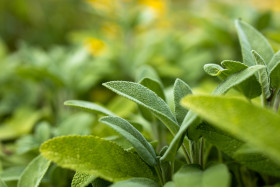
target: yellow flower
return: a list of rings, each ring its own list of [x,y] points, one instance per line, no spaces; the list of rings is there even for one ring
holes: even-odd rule
[[[86,40],[85,38],[84,45],[86,48],[92,55],[97,56],[101,56],[105,52],[107,47],[105,42],[99,39],[95,38],[87,38]]]
[[[261,9],[266,10],[273,10],[271,11],[279,12],[280,10],[280,0],[253,0],[252,3],[255,6]]]
[[[151,10],[152,11],[153,11],[156,17],[161,17],[165,15],[167,8],[166,1],[164,0],[139,0],[139,4],[145,6]]]
[[[87,2],[91,4],[93,8],[99,11],[103,12],[107,14],[112,14],[110,13],[114,12],[115,8],[115,0],[86,0]]]
[[[119,36],[120,36],[121,32],[121,30],[120,26],[113,22],[104,22],[102,28],[101,27],[101,32],[106,36],[110,38],[115,38]]]

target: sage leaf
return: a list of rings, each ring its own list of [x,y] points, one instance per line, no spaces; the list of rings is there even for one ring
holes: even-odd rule
[[[25,186],[32,187],[38,187],[42,179],[49,167],[51,162],[43,157],[42,155],[39,155],[30,162],[23,172],[18,182],[18,187],[27,187]]]
[[[138,83],[123,81],[113,81],[102,84],[106,87],[110,89],[118,94],[123,96],[152,111],[156,117],[160,119],[167,127],[171,132],[174,136],[176,134],[179,129],[179,125],[178,125],[176,120],[168,106],[161,98],[154,93],[154,92]]]
[[[271,94],[270,89],[270,82],[267,70],[267,68],[263,68],[258,71],[258,75],[259,81],[261,85],[262,91],[263,96],[264,94],[265,99],[269,98]],[[257,65],[263,65],[265,66],[266,64],[263,58],[254,50],[252,50],[252,53],[254,57],[255,61]]]
[[[4,181],[14,181],[19,180],[20,177],[25,168],[21,166],[17,166],[19,167],[14,167],[8,168],[1,172],[0,174],[0,178]]]
[[[271,72],[271,71],[280,61],[280,49],[279,51],[275,53],[271,60],[268,64],[267,67],[269,72]]]
[[[196,187],[229,187],[231,183],[231,176],[226,166],[226,165],[219,163],[221,164],[216,164],[211,166],[205,170],[201,170],[199,166],[197,165],[184,165],[173,177],[173,182],[172,182],[167,186],[183,187],[187,186]]]
[[[85,187],[89,185],[89,184],[97,177],[89,174],[86,174],[78,172],[76,172],[73,178],[71,183],[71,187]]]
[[[157,164],[156,155],[155,151],[151,145],[138,130],[134,127],[127,121],[125,119],[118,117],[108,116],[100,119],[100,123],[101,122],[107,125],[115,130],[123,136],[126,140],[130,142],[132,146],[133,146],[140,157],[151,166],[155,166]]]
[[[0,186],[3,187],[8,187],[4,181],[0,178]]]
[[[110,141],[93,136],[62,136],[49,140],[42,144],[40,150],[42,155],[48,159],[58,164],[59,166],[75,170],[79,172],[96,176],[106,179],[106,180],[114,182],[131,178],[136,177],[143,177],[152,179],[156,179],[155,178],[152,171],[149,166],[144,163],[138,155],[126,151],[116,144]]]
[[[94,103],[89,102],[85,101],[77,100],[69,100],[64,102],[64,105],[73,107],[82,109],[87,111],[96,113],[100,113],[104,115],[113,116],[115,116],[116,115],[107,109],[101,106]]]
[[[248,24],[242,21],[238,20],[236,20],[235,25],[238,32],[238,35],[241,47],[243,59],[243,63],[247,65],[248,66],[253,66],[254,64],[254,59],[251,53],[252,49],[256,51],[262,56],[265,61],[266,62],[270,62],[274,54],[274,52],[271,46],[263,35],[258,31]]]
[[[279,60],[271,70],[270,74],[271,84],[272,87],[277,89],[280,88],[280,62]]]
[[[176,79],[174,86],[173,95],[174,95],[175,113],[176,118],[179,124],[181,124],[183,121],[188,111],[188,110],[180,105],[180,102],[183,97],[189,94],[192,94],[191,88],[183,81],[179,79]]]
[[[206,120],[208,121],[216,127],[221,129],[235,137],[254,146],[258,149],[264,154],[279,164],[280,164],[280,160],[279,156],[280,152],[280,146],[278,142],[280,141],[280,137],[278,135],[280,132],[280,116],[267,109],[259,107],[249,103],[241,99],[228,97],[218,96],[186,96],[183,100],[182,105],[190,109]]]
[[[123,181],[118,182],[111,185],[109,186],[112,187],[126,187],[124,186],[131,187],[159,187],[159,185],[154,181],[150,179],[144,178],[133,178],[131,179],[130,179]]]

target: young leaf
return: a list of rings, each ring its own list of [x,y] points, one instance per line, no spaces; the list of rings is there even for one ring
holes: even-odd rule
[[[97,113],[101,113],[101,114],[110,116],[114,116],[116,115],[107,109],[101,106],[90,102],[77,100],[69,100],[64,102],[64,105],[78,108],[91,112]]]
[[[96,176],[106,179],[106,180],[114,182],[131,178],[136,177],[147,177],[145,178],[155,179],[152,170],[142,161],[138,155],[126,151],[116,144],[110,141],[93,136],[64,136],[60,137],[54,138],[43,143],[40,150],[43,156],[52,161],[63,167],[75,170],[79,172]]]
[[[230,76],[224,81],[215,89],[213,93],[214,95],[218,95],[226,93],[229,89],[239,84],[245,80],[252,76],[258,71],[261,69],[265,68],[265,66],[261,65],[257,65],[249,67],[248,68],[244,70],[237,73],[233,74]],[[253,95],[251,96],[255,96],[255,97],[257,96]]]
[[[71,183],[71,187],[85,187],[89,185],[89,184],[97,177],[89,174],[86,174],[78,172],[76,172],[73,178]]]
[[[189,94],[192,94],[191,88],[183,81],[179,79],[176,79],[174,86],[174,88],[173,92],[174,96],[175,112],[176,118],[179,124],[181,124],[183,121],[188,111],[183,107],[180,104],[181,99],[185,96]]]
[[[208,168],[204,171],[199,168],[199,166],[195,165],[185,165],[176,173],[175,174],[173,178],[173,182],[170,182],[168,186],[181,187],[189,186],[194,187],[229,187],[231,182],[231,176],[225,164],[216,164]]]
[[[265,98],[265,99],[269,98],[271,94],[270,89],[270,82],[267,70],[267,68],[263,68],[258,71],[258,75],[259,81],[261,85],[262,91],[262,93]],[[264,66],[266,65],[264,59],[254,50],[252,50],[252,53],[254,57],[255,61],[257,65],[264,65]]]
[[[109,186],[112,187],[159,187],[159,185],[154,181],[150,179],[144,178],[133,178],[131,179],[130,179],[118,182],[111,185]]]
[[[127,98],[148,109],[153,112],[155,116],[159,118],[167,127],[172,133],[174,136],[179,129],[179,125],[177,123],[175,118],[169,108],[167,104],[158,96],[155,93],[149,89],[145,87],[140,84],[131,82],[123,81],[112,81],[102,84],[106,87],[110,89],[118,94],[123,96]]]
[[[45,159],[43,156],[40,155],[38,156],[30,162],[23,172],[18,182],[18,187],[24,187],[28,186],[29,187],[38,187],[42,179],[49,167],[51,162]]]
[[[193,111],[206,120],[210,122],[215,126],[231,134],[239,139],[249,143],[254,146],[258,149],[262,151],[262,153],[274,160],[278,163],[280,163],[279,155],[280,153],[280,146],[278,142],[280,141],[280,137],[278,135],[280,132],[280,116],[267,109],[256,106],[245,101],[241,99],[227,97],[217,96],[188,96],[183,99],[182,105]]]
[[[205,64],[204,67],[203,66],[205,72],[211,76],[221,76],[222,73],[225,69],[219,65],[215,64]]]
[[[252,49],[256,51],[264,58],[265,62],[270,62],[274,54],[274,52],[272,48],[266,39],[263,35],[248,24],[242,21],[238,20],[236,20],[235,25],[236,23],[236,28],[238,32],[238,35],[241,47],[243,59],[243,63],[247,65],[248,66],[253,66],[254,64],[254,59],[251,53]]]
[[[108,116],[100,119],[100,123],[101,122],[107,125],[115,130],[119,133],[130,142],[135,149],[139,156],[147,163],[152,166],[153,166],[157,165],[156,154],[153,148],[149,142],[147,142],[147,141],[141,133],[127,121],[125,119],[118,117]]]

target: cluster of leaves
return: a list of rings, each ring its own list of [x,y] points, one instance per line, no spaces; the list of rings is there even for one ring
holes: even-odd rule
[[[280,85],[279,76],[280,59],[279,52],[275,53],[265,38],[251,26],[241,21],[236,21],[236,25],[242,50],[243,63],[235,61],[223,61],[221,65],[211,64],[205,65],[205,71],[213,76],[218,76],[222,81],[213,92],[211,96],[207,95],[195,95],[187,84],[179,78],[175,81],[172,94],[167,97],[160,80],[154,71],[148,67],[143,67],[137,77],[137,83],[125,81],[113,81],[102,84],[115,93],[136,103],[141,115],[136,115],[129,120],[120,117],[108,109],[94,103],[77,100],[66,101],[65,105],[104,115],[99,121],[117,132],[119,136],[102,138],[95,136],[80,136],[76,135],[56,137],[43,143],[40,148],[41,155],[35,158],[24,170],[19,179],[18,186],[38,186],[45,173],[51,165],[50,160],[64,168],[72,169],[76,171],[72,181],[72,186],[129,186],[225,186],[252,186],[279,185],[280,169],[278,135],[280,131],[279,103],[280,98],[279,89]],[[233,88],[240,92],[245,97],[222,96]],[[257,100],[251,100],[260,95],[262,106]]]

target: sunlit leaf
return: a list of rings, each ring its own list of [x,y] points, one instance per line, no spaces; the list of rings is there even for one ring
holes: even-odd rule
[[[71,183],[71,187],[85,187],[89,185],[89,184],[97,177],[89,174],[86,174],[78,172],[76,172],[73,178]]]
[[[111,185],[109,186],[112,187],[127,187],[125,186],[130,187],[159,187],[159,185],[154,181],[150,179],[144,178],[133,178],[131,179],[130,179],[123,181],[118,182]]]

